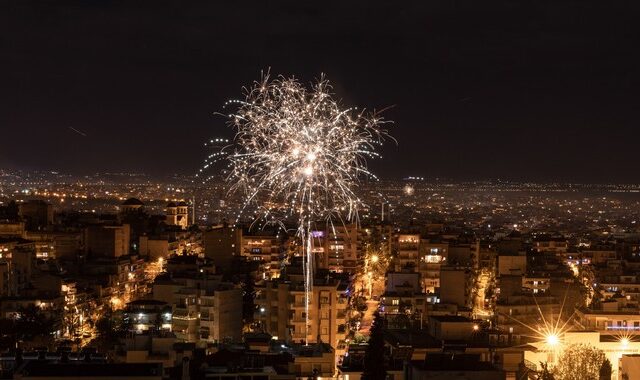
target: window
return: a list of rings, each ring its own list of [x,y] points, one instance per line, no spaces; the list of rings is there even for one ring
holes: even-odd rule
[[[397,305],[395,306],[399,305],[399,299],[393,299],[392,301],[392,305]]]

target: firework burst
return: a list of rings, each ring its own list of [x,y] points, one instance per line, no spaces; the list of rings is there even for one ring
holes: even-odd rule
[[[246,99],[229,101],[226,106],[236,106],[235,112],[229,114],[229,124],[237,131],[233,143],[226,149],[229,168],[228,180],[232,191],[243,195],[244,205],[235,222],[251,208],[261,221],[278,222],[285,218],[297,221],[296,234],[302,243],[305,284],[305,303],[307,317],[313,278],[312,231],[316,222],[323,221],[333,225],[333,220],[343,222],[356,220],[362,201],[354,192],[363,177],[376,178],[367,168],[367,159],[378,157],[376,150],[387,134],[381,127],[385,122],[376,114],[353,108],[342,108],[332,95],[330,83],[323,77],[308,89],[294,78],[279,77],[272,80],[268,75],[245,91]]]

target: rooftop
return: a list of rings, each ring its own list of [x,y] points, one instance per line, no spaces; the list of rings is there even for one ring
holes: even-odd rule
[[[123,206],[143,206],[144,204],[143,202],[136,198],[129,198],[122,203]]]
[[[89,363],[82,362],[74,363],[54,363],[39,361],[28,361],[18,372],[25,376],[34,377],[63,377],[67,378],[80,377],[93,377],[114,378],[123,377],[127,378],[142,377],[146,378],[153,377],[162,378],[162,365],[155,363]]]

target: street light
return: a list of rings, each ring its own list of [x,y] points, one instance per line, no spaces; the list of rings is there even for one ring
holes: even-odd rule
[[[374,255],[371,256],[371,259],[372,263],[377,263],[379,260],[379,256],[374,254]]]
[[[555,346],[559,344],[560,341],[558,335],[556,334],[550,334],[546,336],[545,340],[547,344],[551,346]]]

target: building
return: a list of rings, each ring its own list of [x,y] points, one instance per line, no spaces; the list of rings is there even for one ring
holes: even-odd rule
[[[408,366],[407,380],[424,380],[428,379],[439,380],[457,379],[462,380],[504,380],[506,375],[504,371],[498,368],[491,363],[481,360],[480,355],[476,354],[471,354],[462,353],[458,354],[430,354],[423,362],[417,361],[413,362]]]
[[[440,276],[441,266],[446,264],[446,262],[449,250],[449,244],[440,242],[439,243],[422,240],[420,247],[420,259],[417,265],[418,270],[421,276],[422,286],[423,291],[427,293],[436,293],[440,285]]]
[[[479,332],[479,325],[468,318],[460,316],[430,316],[428,322],[428,331],[431,336],[439,340],[470,340],[474,334]]]
[[[554,236],[542,235],[535,238],[533,242],[533,249],[537,252],[549,252],[559,254],[564,254],[568,251],[569,245],[567,239],[561,236]]]
[[[144,209],[144,203],[138,199],[136,198],[129,198],[122,203],[120,207],[120,210],[122,214],[133,213],[142,212]]]
[[[389,324],[395,327],[409,327],[413,321],[418,321],[426,323],[426,317],[429,303],[436,303],[437,299],[436,295],[424,293],[422,290],[419,273],[407,271],[403,272],[389,272],[386,274],[385,291],[380,299],[380,311],[387,319]]]
[[[151,330],[153,331],[162,330],[171,331],[172,313],[172,307],[163,301],[147,299],[141,299],[127,303],[122,315],[130,322],[132,331],[139,333]]]
[[[258,262],[260,275],[261,279],[268,279],[280,277],[281,264],[285,251],[285,239],[276,231],[267,231],[263,233],[259,233],[255,232],[251,234],[246,231],[241,231],[241,256],[252,262]]]
[[[189,207],[186,202],[182,201],[177,203],[173,202],[168,203],[165,209],[165,217],[166,215],[165,223],[168,225],[177,226],[183,229],[187,228],[189,224],[189,215],[188,211]]]
[[[622,354],[620,361],[620,374],[619,378],[623,379],[634,380],[640,380],[640,354]]]
[[[24,290],[28,288],[35,264],[36,256],[34,243],[30,241],[20,238],[0,238],[0,296],[17,296],[23,293]]]
[[[346,288],[338,280],[330,279],[315,279],[309,305],[309,323],[308,330],[306,329],[305,300],[304,286],[302,282],[277,280],[265,281],[262,287],[257,287],[256,303],[258,308],[254,318],[260,325],[262,330],[282,340],[289,342],[302,342],[315,343],[322,342],[330,344],[336,351],[339,356],[344,352],[347,329],[347,301]]]
[[[188,287],[180,288],[174,296],[173,318],[172,329],[178,340],[188,342],[206,341],[216,343],[224,340],[239,341],[241,337],[242,327],[242,294],[241,289],[220,285],[212,290],[200,289]]]
[[[36,361],[28,361],[15,372],[14,379],[31,380],[41,379],[62,380],[72,378],[84,380],[103,380],[112,379],[135,380],[161,380],[163,377],[163,371],[162,364],[150,363],[101,363],[78,361],[70,363],[43,361],[34,360]]]
[[[509,254],[500,254],[497,258],[497,276],[508,275],[523,275],[527,273],[527,259],[526,255],[522,254],[515,254],[517,255]]]
[[[160,259],[160,258],[165,259],[173,255],[181,254],[181,245],[179,240],[167,238],[169,237],[151,236],[144,235],[139,237],[139,247],[138,251],[141,256],[146,257],[150,260],[153,261]]]
[[[45,201],[39,200],[29,200],[29,201],[19,204],[19,217],[25,222],[27,230],[42,230],[46,229],[53,224],[53,206]]]
[[[230,269],[234,258],[241,256],[242,238],[242,230],[235,227],[231,227],[227,225],[220,225],[204,232],[203,238],[204,244],[204,251],[205,257],[211,259],[220,270],[226,270]]]
[[[619,379],[623,377],[618,376],[618,368],[629,371],[635,363],[633,357],[640,354],[640,342],[625,337],[605,334],[597,331],[569,331],[557,337],[552,341],[541,339],[535,342],[529,343],[529,349],[525,351],[525,361],[539,371],[541,362],[556,363],[562,351],[562,347],[574,344],[583,344],[590,345],[603,351],[610,362],[612,366],[612,379]]]
[[[26,239],[34,241],[36,245],[36,254],[37,258],[46,260],[56,258],[63,260],[76,260],[78,253],[81,250],[83,233],[75,231],[27,231],[24,236]]]
[[[623,296],[618,295],[607,300],[602,301],[595,305],[593,305],[589,308],[581,308],[576,311],[575,320],[582,328],[600,331],[620,332],[629,331],[640,331],[640,309],[636,301],[632,301]]]
[[[240,341],[243,326],[242,315],[242,290],[230,284],[221,282],[221,278],[205,272],[203,268],[203,273],[196,271],[185,271],[181,273],[169,270],[172,275],[157,278],[153,285],[153,299],[166,302],[172,306],[172,330],[178,341],[189,342],[220,342],[224,340]]]
[[[471,297],[472,280],[471,273],[469,269],[453,267],[442,267],[440,274],[440,283],[439,294],[440,302],[443,303],[454,304],[460,307],[467,307],[470,305]]]
[[[25,237],[25,233],[26,229],[24,221],[6,221],[2,220],[4,221],[0,221],[0,237]]]
[[[360,245],[362,241],[358,227],[353,223],[348,225],[340,225],[328,226],[323,230],[317,230],[312,232],[313,244],[313,252],[317,259],[316,268],[327,269],[330,271],[340,273],[344,272],[351,273],[355,273],[361,256],[361,249]]]
[[[130,240],[130,228],[127,223],[122,225],[95,225],[87,227],[84,231],[85,252],[90,258],[103,257],[115,257],[115,258],[129,254]]]
[[[417,270],[417,266],[420,258],[420,234],[400,234],[395,237],[395,239],[392,250],[395,252],[395,270],[399,272],[409,267],[412,270]]]

